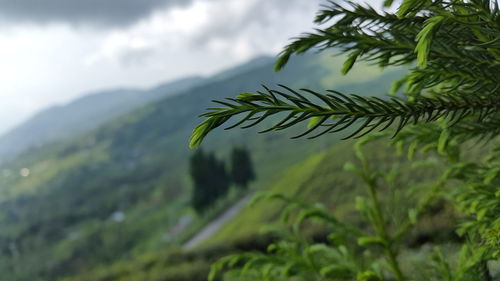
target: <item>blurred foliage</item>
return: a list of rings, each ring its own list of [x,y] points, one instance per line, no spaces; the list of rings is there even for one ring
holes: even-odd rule
[[[251,158],[250,152],[246,148],[238,147],[233,147],[230,154],[230,170],[231,180],[242,189],[248,188],[249,183],[256,179],[256,175],[254,171],[254,167]]]
[[[369,6],[347,1],[331,1],[320,10],[314,22],[321,27],[293,39],[280,54],[275,65],[276,70],[282,69],[293,55],[302,54],[311,49],[335,49],[347,57],[340,71],[346,75],[358,61],[370,61],[382,67],[406,65],[414,65],[405,77],[393,84],[393,95],[400,91],[405,95],[387,98],[346,95],[337,90],[320,91],[305,88],[297,90],[285,85],[251,93],[242,93],[235,98],[213,101],[217,104],[201,116],[207,118],[195,128],[188,144],[196,148],[212,130],[233,121],[227,130],[235,127],[250,128],[272,119],[261,133],[291,129],[307,120],[309,128],[292,138],[307,136],[311,139],[331,133],[348,131],[344,139],[359,138],[353,149],[358,163],[346,162],[344,168],[352,172],[363,182],[364,194],[355,198],[355,206],[366,225],[355,226],[352,220],[340,220],[325,209],[279,194],[272,194],[267,197],[283,199],[287,205],[282,211],[282,217],[287,221],[291,210],[301,208],[290,231],[280,231],[282,239],[270,245],[266,252],[238,253],[224,257],[212,266],[209,281],[228,268],[227,280],[261,280],[491,280],[499,275],[490,269],[490,264],[500,257],[499,231],[500,227],[500,178],[498,141],[500,116],[498,111],[500,82],[498,75],[500,71],[500,8],[497,1],[488,0],[452,1],[433,0],[425,1],[403,0],[394,12],[376,10]],[[413,261],[414,266],[403,269],[404,257],[400,255],[412,230],[417,229],[425,214],[435,213],[437,199],[441,210],[449,205],[452,213],[461,217],[455,231],[462,240],[457,258],[444,254],[440,247],[435,247],[427,262]],[[409,159],[433,150],[440,163],[412,161],[415,166],[431,164],[441,173],[430,183],[420,182],[413,193],[408,193],[408,182],[398,183],[399,167],[386,171],[381,169],[381,162],[367,157],[363,149],[364,143],[391,136],[399,152],[407,151]],[[311,243],[298,233],[302,222],[309,218],[318,219],[331,226],[329,243]],[[465,157],[464,150],[473,150],[478,153],[472,159]],[[487,146],[486,153],[480,153],[479,144],[482,140]],[[391,7],[394,1],[385,1],[384,6]]]
[[[199,213],[201,213],[217,202],[221,197],[225,197],[229,191],[230,179],[224,161],[217,159],[214,154],[210,152],[206,153],[199,149],[190,157],[190,174],[194,185],[191,199],[191,203],[194,209]]]

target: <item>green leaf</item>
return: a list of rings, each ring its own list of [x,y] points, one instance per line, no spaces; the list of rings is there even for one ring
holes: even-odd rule
[[[347,59],[343,64],[341,71],[342,74],[345,75],[351,70],[357,59],[362,53],[362,50],[356,50],[349,54],[349,55]]]
[[[402,17],[406,15],[420,4],[422,0],[404,0],[398,9],[397,14],[400,17]]]
[[[404,141],[397,141],[395,144],[396,149],[396,153],[399,155],[403,155],[404,149],[404,143],[405,145]]]
[[[331,278],[335,277],[336,278],[344,278],[349,277],[353,274],[351,270],[348,266],[340,264],[334,264],[321,268],[320,271],[320,275],[324,277]]]
[[[281,70],[287,63],[290,58],[291,54],[290,52],[282,52],[277,59],[274,66],[274,71],[277,72]]]
[[[441,133],[439,138],[437,148],[439,153],[444,154],[449,140],[450,134],[449,130],[445,129],[441,132]]]
[[[418,141],[416,140],[414,141],[409,145],[408,152],[408,159],[412,160],[414,156],[416,150],[418,146]]]
[[[204,136],[208,133],[210,125],[211,124],[210,119],[207,119],[196,127],[193,132],[192,136],[190,138],[189,148],[195,148],[199,146],[202,142]]]
[[[362,246],[375,245],[384,247],[386,244],[386,243],[382,238],[378,237],[359,237],[357,241],[358,245]]]
[[[253,93],[240,93],[236,98],[236,99],[246,101],[252,101],[261,100],[260,95],[257,95]]]
[[[282,223],[286,223],[289,220],[292,210],[295,209],[295,206],[291,204],[287,206],[286,206],[284,210],[282,212],[280,219]]]
[[[267,252],[270,253],[276,252],[279,248],[278,247],[275,243],[271,244],[267,247]]]
[[[314,116],[310,118],[308,123],[307,126],[308,129],[313,128],[322,118],[319,116]]]
[[[424,28],[417,34],[416,38],[417,44],[415,48],[415,52],[417,53],[417,61],[420,68],[425,68],[427,64],[431,45],[432,41],[434,35],[445,18],[444,16],[436,16],[426,20],[424,23]]]
[[[486,215],[489,210],[488,208],[482,208],[480,209],[479,209],[476,215],[477,220],[479,221],[483,219]]]
[[[392,5],[394,1],[395,0],[385,0],[383,4],[384,7],[388,7],[392,6]]]
[[[493,180],[497,177],[500,172],[500,167],[496,167],[498,168],[493,168],[488,171],[485,178],[483,182],[486,184],[491,184]]]
[[[389,95],[393,95],[397,94],[397,93],[405,83],[406,81],[406,77],[403,78],[396,81],[392,83],[391,88],[389,92]]]
[[[356,279],[359,281],[382,281],[376,273],[372,271],[364,271],[366,272],[359,273],[357,274]]]
[[[341,235],[337,233],[330,233],[327,238],[333,246],[337,246],[343,244],[343,240]]]

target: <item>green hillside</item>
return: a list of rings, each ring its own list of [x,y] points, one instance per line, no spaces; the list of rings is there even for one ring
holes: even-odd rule
[[[359,196],[365,193],[364,182],[351,171],[345,170],[346,163],[358,163],[352,148],[354,141],[342,141],[319,153],[313,155],[287,169],[278,180],[269,184],[263,191],[272,194],[281,194],[291,198],[297,198],[309,204],[321,204],[332,214],[351,222],[358,220],[353,215],[355,208],[355,196]],[[409,193],[412,186],[429,182],[433,182],[442,171],[436,168],[438,166],[437,158],[430,158],[430,163],[436,161],[435,165],[424,165],[415,169],[413,162],[409,161],[405,155],[398,154],[388,139],[375,143],[371,144],[365,149],[368,159],[373,163],[378,163],[374,168],[382,172],[398,172],[396,184],[407,187]],[[261,200],[245,209],[236,217],[224,226],[216,235],[206,242],[204,246],[216,245],[225,241],[235,241],[244,240],[259,234],[264,225],[281,224],[280,217],[287,203],[277,200]],[[440,235],[435,234],[442,229],[436,228],[432,236],[439,239]],[[444,227],[450,227],[452,222],[448,221]],[[447,232],[442,235],[450,234],[451,228]]]
[[[85,95],[67,104],[51,107],[43,110],[13,129],[0,136],[0,161],[13,158],[27,149],[80,134],[97,127],[119,116],[150,103],[180,92],[202,83],[204,79],[200,77],[190,77],[171,82],[167,82],[150,89],[120,89],[101,91]]]
[[[260,231],[266,226],[273,225],[278,226],[283,225],[280,216],[287,205],[278,200],[263,200],[245,209],[235,218],[227,224],[211,239],[193,251],[183,252],[174,247],[167,250],[141,255],[127,261],[119,261],[110,266],[100,266],[89,272],[64,280],[68,281],[97,281],[112,280],[116,281],[163,280],[205,280],[211,263],[219,257],[234,252],[253,250],[265,250],[267,245],[273,238]],[[355,197],[363,194],[364,190],[362,183],[353,173],[344,169],[344,165],[349,162],[357,163],[352,149],[353,141],[344,141],[331,146],[324,151],[315,153],[283,171],[276,181],[270,182],[263,188],[266,192],[277,193],[296,198],[311,204],[321,203],[333,214],[340,218],[347,219],[353,224],[363,224],[362,220],[355,213]],[[396,184],[404,184],[410,192],[413,186],[434,180],[440,173],[438,160],[429,155],[428,161],[433,164],[414,167],[405,155],[400,155],[385,141],[369,144],[365,149],[370,160],[381,164],[376,168],[386,172],[396,169],[402,173],[396,179]],[[442,243],[456,237],[453,231],[453,215],[445,212],[440,202],[435,202],[434,213],[427,214],[426,223],[419,226],[419,231],[413,234],[407,244],[412,245],[424,243]],[[326,230],[309,225],[304,231],[312,236],[322,237]],[[409,200],[406,204],[415,204]],[[410,258],[416,258],[413,253]],[[395,221],[399,218],[394,216]]]
[[[321,56],[307,55],[295,60],[291,68],[279,73],[272,73],[272,62],[252,64],[227,72],[181,94],[167,98],[119,118],[92,131],[67,141],[49,144],[25,153],[16,160],[2,165],[0,179],[0,274],[10,281],[56,280],[60,277],[77,274],[173,246],[187,237],[170,235],[170,230],[182,216],[193,216],[188,204],[190,184],[187,174],[187,161],[190,152],[185,143],[198,120],[196,116],[209,106],[212,99],[218,99],[238,93],[258,89],[260,84],[274,85],[280,83],[297,87],[320,88],[334,88],[346,91],[370,89],[369,94],[385,94],[388,83],[401,75],[401,71],[395,70],[383,74],[379,71],[367,71],[363,66],[357,73],[360,83],[344,83],[341,76],[331,76],[331,65],[324,64],[326,53]],[[232,145],[245,145],[251,149],[259,179],[254,185],[259,188],[279,178],[283,169],[335,142],[339,137],[319,139],[315,141],[289,141],[292,131],[284,134],[257,135],[254,130],[225,132],[220,130],[204,145],[204,149],[217,151],[219,157],[225,157]],[[204,218],[199,218],[193,225],[201,225]]]

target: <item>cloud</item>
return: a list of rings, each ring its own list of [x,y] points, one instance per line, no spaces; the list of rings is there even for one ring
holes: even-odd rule
[[[129,25],[149,16],[155,11],[159,9],[189,5],[192,2],[188,0],[0,0],[0,17],[5,22],[14,23],[23,22],[39,24],[56,23],[68,23],[79,26],[108,26],[112,27]]]
[[[260,54],[276,54],[286,43],[288,39],[310,29],[314,15],[323,0],[222,0],[198,0],[192,2],[190,6],[179,7],[159,11],[149,18],[127,29],[119,30],[109,34],[98,51],[86,58],[86,64],[93,64],[105,61],[119,63],[123,66],[140,65],[141,61],[145,63],[151,62],[153,56],[181,53],[188,51],[192,53],[203,52],[209,56],[218,55],[227,57],[236,62],[240,62]]]
[[[232,6],[231,13],[227,13],[222,9],[215,9],[210,12],[212,21],[208,23],[198,32],[192,35],[191,42],[191,46],[198,46],[203,45],[212,46],[226,46],[221,50],[246,59],[260,53],[275,54],[282,49],[290,37],[297,36],[300,32],[307,31],[313,27],[312,21],[315,13],[323,0],[306,1],[300,0],[276,0],[272,1],[260,0],[250,0],[246,1],[244,6],[237,8],[237,1],[224,0],[227,6]]]
[[[322,0],[188,0],[166,1],[138,0],[78,0],[81,5],[102,2],[101,11],[72,11],[70,16],[60,8],[44,13],[29,10],[19,11],[21,6],[27,7],[28,0],[0,0],[0,21],[6,21],[6,13],[11,18],[18,17],[0,33],[0,76],[4,78],[0,84],[0,94],[5,110],[0,113],[0,133],[44,107],[56,104],[63,104],[87,92],[105,88],[150,87],[158,83],[191,75],[210,75],[261,54],[277,54],[290,38],[313,27],[312,20]],[[143,5],[136,10],[126,9],[130,15],[124,16],[109,16],[121,2],[126,7],[132,1]],[[18,24],[21,20],[36,23],[66,22],[71,24]],[[74,0],[30,0],[48,3],[74,2]],[[77,25],[97,26],[98,22],[104,28],[73,28]],[[14,5],[18,11],[14,13]]]
[[[198,44],[209,41],[214,38],[231,38],[243,32],[253,28],[268,29],[278,32],[275,26],[279,26],[285,29],[281,24],[289,19],[291,14],[294,16],[301,11],[306,15],[311,15],[319,5],[320,0],[311,1],[295,0],[275,0],[271,1],[265,0],[258,0],[236,1],[220,0],[227,9],[219,9],[223,7],[214,6],[209,12],[211,20],[197,33],[193,35],[193,44]],[[306,20],[313,22],[312,18]]]

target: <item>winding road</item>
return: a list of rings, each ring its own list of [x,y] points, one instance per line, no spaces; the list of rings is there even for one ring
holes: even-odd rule
[[[190,250],[201,244],[204,241],[212,236],[226,223],[230,220],[234,218],[240,211],[249,201],[252,197],[252,194],[248,194],[237,202],[235,204],[225,211],[215,219],[209,223],[199,232],[184,244],[182,248],[184,250]]]

